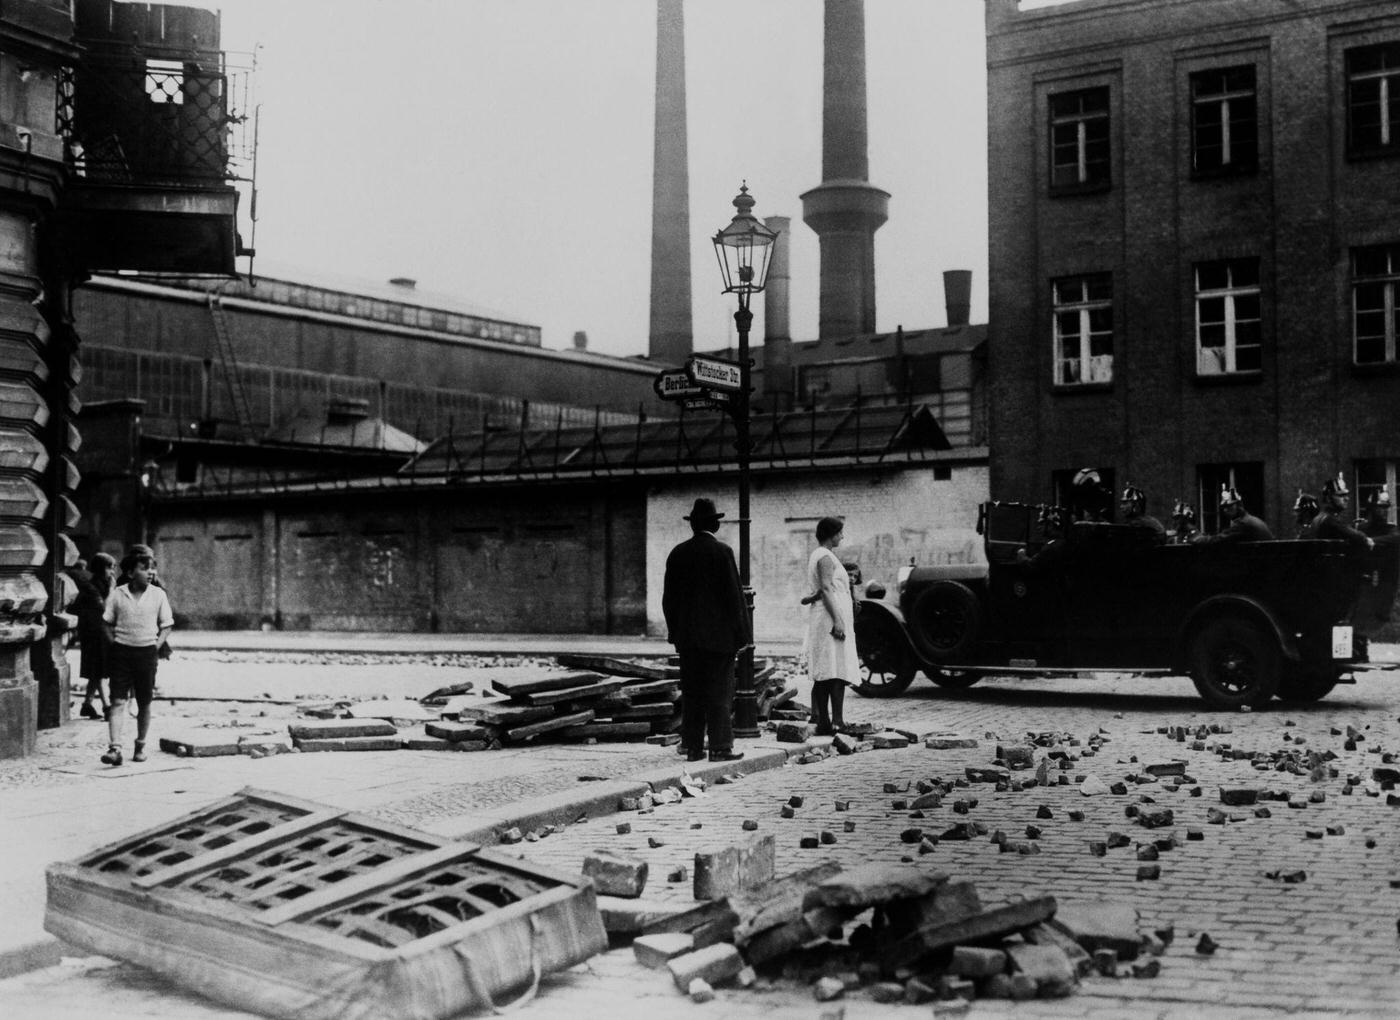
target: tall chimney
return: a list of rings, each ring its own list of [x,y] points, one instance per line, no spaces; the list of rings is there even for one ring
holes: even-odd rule
[[[686,361],[693,349],[689,223],[683,16],[682,0],[658,0],[652,243],[649,357],[676,366]]]
[[[889,193],[868,183],[864,17],[864,0],[825,0],[823,102],[823,183],[802,195],[804,220],[820,237],[819,338],[836,337],[875,331],[876,314],[873,234],[887,219]]]
[[[969,324],[970,310],[970,297],[972,270],[947,270],[942,273],[944,285],[947,326],[962,326]]]
[[[791,337],[789,310],[789,283],[790,218],[785,216],[768,216],[763,223],[777,233],[772,252],[764,295],[763,389],[764,394],[786,395],[790,398],[792,392]]]

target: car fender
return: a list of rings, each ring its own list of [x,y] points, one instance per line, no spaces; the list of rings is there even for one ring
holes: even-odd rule
[[[1178,666],[1185,666],[1188,657],[1189,641],[1195,630],[1206,621],[1217,616],[1229,614],[1241,615],[1261,623],[1275,636],[1285,660],[1298,661],[1300,656],[1295,637],[1272,610],[1264,603],[1248,594],[1224,593],[1209,597],[1194,607],[1183,622],[1178,632],[1177,649]]]
[[[921,659],[917,652],[910,637],[907,622],[902,610],[888,602],[872,599],[860,599],[857,603],[857,610],[860,615],[871,614],[871,618],[882,617],[894,622],[902,635],[904,643],[916,659]]]

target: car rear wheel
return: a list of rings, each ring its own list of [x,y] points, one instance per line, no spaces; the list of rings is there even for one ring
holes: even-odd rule
[[[1286,671],[1280,683],[1278,695],[1280,699],[1298,702],[1311,702],[1320,700],[1332,691],[1339,681],[1339,675],[1335,669],[1329,666],[1295,666]]]
[[[1197,632],[1191,644],[1192,679],[1200,695],[1215,708],[1235,709],[1246,705],[1257,708],[1266,704],[1279,689],[1281,656],[1276,639],[1260,624],[1244,618],[1230,616],[1209,620]]]
[[[897,696],[908,688],[917,674],[917,664],[902,629],[897,622],[886,615],[866,611],[856,618],[855,625],[856,638],[863,682],[855,689],[863,696],[880,698]]]
[[[973,661],[982,628],[982,608],[975,593],[957,581],[938,581],[917,596],[911,615],[911,634],[922,653],[931,661],[937,663],[957,663]]]

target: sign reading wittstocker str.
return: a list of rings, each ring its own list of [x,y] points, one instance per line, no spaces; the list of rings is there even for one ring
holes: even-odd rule
[[[742,387],[742,370],[738,363],[716,358],[697,355],[692,355],[686,362],[685,371],[692,382],[698,386],[738,393]]]

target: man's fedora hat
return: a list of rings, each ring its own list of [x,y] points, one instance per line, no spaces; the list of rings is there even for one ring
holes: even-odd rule
[[[695,500],[691,513],[683,518],[684,520],[702,522],[722,519],[726,515],[722,512],[717,512],[713,500],[701,497]]]

